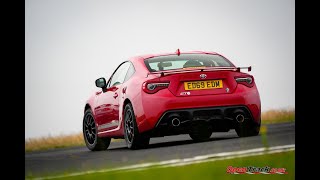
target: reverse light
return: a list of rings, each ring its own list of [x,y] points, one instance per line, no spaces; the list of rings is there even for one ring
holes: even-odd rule
[[[143,85],[143,87],[142,87],[145,92],[151,94],[158,92],[159,90],[167,88],[169,86],[169,82],[144,82]]]
[[[247,76],[245,77],[235,77],[236,82],[240,84],[242,84],[248,87],[252,87],[254,83],[253,84],[254,78],[251,76]]]

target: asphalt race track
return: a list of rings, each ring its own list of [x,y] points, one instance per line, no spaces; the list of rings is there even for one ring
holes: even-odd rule
[[[78,147],[63,149],[38,152],[25,153],[25,175],[40,176],[59,174],[65,172],[75,172],[120,167],[126,165],[131,165],[139,163],[152,162],[174,159],[181,158],[188,158],[196,156],[223,152],[236,151],[264,147],[261,135],[252,137],[239,138],[234,130],[230,130],[229,132],[221,133],[213,133],[210,140],[206,142],[194,143],[188,135],[170,136],[155,138],[151,138],[149,147],[147,149],[135,150],[128,150],[123,139],[119,142],[112,142],[107,151],[91,152],[85,147]],[[284,145],[295,144],[295,123],[282,123],[282,124],[267,125],[267,142],[270,147]]]

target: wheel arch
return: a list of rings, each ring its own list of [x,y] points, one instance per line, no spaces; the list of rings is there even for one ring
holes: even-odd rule
[[[123,112],[124,113],[125,106],[129,103],[132,104],[131,100],[128,98],[127,97],[123,103],[123,108],[122,106]]]
[[[131,100],[128,98],[126,98],[123,102],[122,109],[120,111],[119,115],[121,115],[122,119],[121,123],[120,124],[120,130],[121,128],[123,132],[124,130],[124,122],[125,124],[124,120],[125,110],[126,105],[130,103],[131,104],[132,104]]]
[[[123,119],[125,114],[125,109],[126,105],[130,103],[132,106],[132,108],[134,108],[131,100],[127,97],[123,102],[123,103],[120,115],[122,115]],[[124,125],[124,118],[121,124]]]
[[[91,107],[87,102],[84,108],[84,113],[87,109],[91,109]]]

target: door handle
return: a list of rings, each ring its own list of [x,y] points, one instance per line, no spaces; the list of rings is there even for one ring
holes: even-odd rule
[[[113,96],[115,98],[119,97],[118,96],[118,93],[116,91]]]
[[[125,87],[122,89],[122,93],[125,94],[126,92],[127,87]]]

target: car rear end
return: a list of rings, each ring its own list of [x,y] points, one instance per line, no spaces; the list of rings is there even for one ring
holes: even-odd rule
[[[144,60],[146,66],[150,72],[148,80],[143,83],[142,103],[147,123],[142,130],[150,132],[152,136],[160,136],[180,134],[186,134],[192,132],[195,128],[200,127],[205,128],[212,132],[227,131],[231,129],[236,129],[239,133],[245,128],[260,128],[261,115],[260,98],[253,76],[242,72],[224,57],[218,54],[190,53],[184,53],[186,54],[159,56],[150,58]]]

